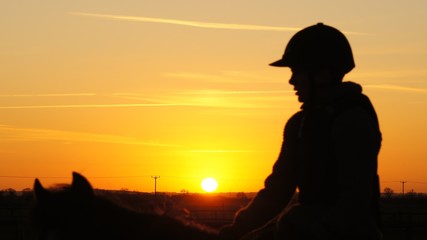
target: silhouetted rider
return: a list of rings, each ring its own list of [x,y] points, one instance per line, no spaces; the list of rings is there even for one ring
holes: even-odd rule
[[[222,236],[238,239],[245,235],[247,239],[262,239],[264,235],[272,234],[277,239],[293,240],[310,239],[380,239],[379,194],[379,185],[377,173],[377,157],[381,144],[381,135],[376,114],[371,102],[362,92],[361,86],[352,82],[343,82],[343,77],[355,67],[350,45],[345,36],[335,28],[320,23],[301,30],[291,38],[281,59],[270,64],[271,66],[288,67],[292,70],[292,76],[289,82],[293,86],[299,101],[303,103],[300,111],[290,118],[285,127],[282,149],[271,173],[265,181],[265,186],[246,207],[238,211],[232,224],[221,229]],[[299,195],[296,205],[286,208],[298,188]]]

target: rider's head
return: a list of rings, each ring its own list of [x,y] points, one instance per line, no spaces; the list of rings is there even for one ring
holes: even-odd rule
[[[355,67],[352,51],[349,43],[345,36],[338,30],[332,27],[319,23],[318,24],[308,27],[296,33],[289,42],[281,59],[270,64],[271,66],[284,67],[289,67],[293,69],[300,69],[310,71],[316,71],[323,68],[328,68],[332,71],[341,72],[343,75],[349,72]]]
[[[344,75],[352,70],[355,66],[352,51],[349,43],[345,36],[338,30],[332,27],[319,23],[318,24],[308,27],[296,33],[289,42],[281,59],[270,64],[271,66],[284,67],[290,67],[293,73],[290,83],[295,86],[301,102],[306,98],[300,95],[310,95],[307,93],[300,92],[305,91],[297,88],[305,88],[304,85],[319,88],[337,84],[342,81]],[[299,81],[306,81],[304,83]]]

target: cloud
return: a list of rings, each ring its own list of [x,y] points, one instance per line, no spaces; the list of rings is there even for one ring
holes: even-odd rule
[[[137,104],[139,103],[131,104],[90,104],[68,105],[34,105],[12,106],[0,106],[0,110],[8,110],[31,109],[47,109],[88,108],[111,108],[134,107],[194,107],[199,107],[222,108],[239,108],[243,109],[266,108],[277,108],[277,106],[268,106],[260,104],[255,104],[240,102],[242,103],[230,102],[223,98],[215,97],[199,97],[197,98],[187,99],[188,103],[145,103]]]
[[[40,105],[4,106],[0,106],[0,110],[28,109],[48,109],[87,108],[112,108],[135,107],[179,107],[177,106],[186,107],[197,107],[230,108],[264,108],[269,106],[256,105],[241,103],[242,104],[228,102],[224,99],[217,97],[197,97],[199,98],[186,99],[187,103],[143,103],[121,104],[81,104],[59,105]]]
[[[0,94],[0,97],[6,98],[9,97],[65,97],[82,96],[96,96],[96,94],[94,93],[61,93],[57,94]]]
[[[244,30],[267,31],[297,31],[302,28],[286,27],[268,26],[258,25],[236,24],[216,23],[208,22],[192,21],[172,19],[147,17],[133,16],[113,15],[107,14],[85,13],[81,12],[71,12],[70,14],[74,15],[103,18],[118,20],[157,23],[169,24],[187,26],[192,27],[205,28],[216,29],[239,30]]]
[[[223,90],[211,90],[203,89],[205,90],[200,90],[178,91],[170,92],[162,96],[155,99],[146,97],[145,95],[136,93],[115,93],[114,96],[126,99],[139,100],[148,100],[155,102],[161,102],[165,104],[179,102],[183,104],[176,106],[199,107],[221,108],[226,109],[272,109],[283,108],[282,104],[283,100],[287,100],[290,98],[289,93],[293,93],[293,91],[260,90],[243,90],[239,91]],[[292,101],[294,98],[292,95]]]
[[[80,142],[100,143],[111,144],[138,145],[152,147],[165,147],[173,149],[177,149],[178,152],[195,153],[209,153],[213,154],[218,153],[249,153],[262,152],[259,150],[250,150],[228,149],[202,149],[178,150],[183,147],[182,145],[161,143],[157,141],[142,141],[130,137],[115,135],[99,134],[84,132],[70,131],[35,128],[23,128],[7,125],[0,125],[0,142],[24,142],[47,141],[54,141],[67,143]]]
[[[145,98],[145,99],[140,98],[136,100],[142,101],[143,99],[145,103],[126,103],[114,104],[116,103],[108,104],[53,104],[47,103],[49,104],[19,105],[6,105],[0,106],[0,110],[15,109],[57,109],[64,108],[62,109],[71,108],[111,108],[134,107],[159,107],[182,106],[187,104],[173,103],[169,103],[158,101],[154,99]],[[92,93],[52,93],[50,94],[0,94],[0,98],[37,98],[60,97],[86,97],[99,96],[98,94]],[[113,93],[112,96],[116,96]],[[107,95],[102,97],[108,97]]]
[[[108,108],[129,107],[159,107],[180,106],[186,106],[185,104],[163,103],[133,103],[129,104],[77,104],[55,105],[34,105],[12,106],[0,106],[0,109],[45,109],[66,108]]]
[[[183,92],[180,94],[197,95],[256,95],[273,94],[292,93],[295,91],[291,91],[283,90],[284,91],[276,90],[256,90],[236,91],[227,91],[217,90],[219,91],[211,90],[199,90],[201,91]]]
[[[174,92],[169,95],[266,95],[271,94],[273,95],[287,93],[294,93],[294,90],[212,90],[203,89],[199,90],[180,91]],[[113,96],[115,96],[128,99],[147,100],[155,102],[161,102],[161,100],[157,99],[144,97],[144,94],[136,93],[128,93],[122,92],[124,93],[113,93]]]
[[[251,150],[242,150],[224,149],[195,149],[197,150],[192,150],[182,151],[180,152],[197,153],[254,153],[259,152],[261,151]]]
[[[116,15],[108,14],[87,13],[81,12],[70,12],[70,14],[75,15],[101,18],[117,20],[128,21],[146,22],[153,23],[158,23],[178,25],[201,28],[214,29],[237,30],[261,31],[265,31],[294,32],[301,30],[303,28],[291,27],[283,27],[273,26],[259,25],[241,24],[219,23],[209,22],[193,21],[173,19],[135,16]],[[343,33],[353,35],[366,35],[366,33],[355,32],[347,31],[343,31]]]
[[[362,79],[370,78],[383,79],[389,79],[387,80],[393,79],[394,84],[395,83],[397,78],[398,79],[405,79],[404,83],[407,83],[412,82],[410,83],[419,82],[424,83],[427,75],[427,69],[423,69],[417,68],[419,69],[403,69],[401,70],[389,69],[381,71],[362,72],[354,73],[353,76]]]
[[[191,80],[200,80],[205,82],[224,83],[241,83],[246,82],[243,80],[239,80],[234,77],[219,75],[215,75],[200,73],[178,72],[180,73],[165,73],[164,76],[169,77],[182,79]]]
[[[389,85],[383,84],[379,84],[377,85],[365,85],[362,87],[367,88],[371,88],[387,90],[402,91],[408,92],[427,93],[427,89],[423,88],[406,87],[397,85]]]
[[[260,83],[264,84],[269,83],[283,83],[283,80],[274,80],[268,79],[264,76],[259,76],[252,74],[248,74],[237,72],[226,72],[219,74],[211,74],[192,72],[171,72],[169,73],[164,73],[165,77],[182,79],[187,80],[197,80],[197,82],[204,81],[202,82],[225,83],[229,84],[232,83],[245,83],[243,84],[252,83]]]
[[[51,104],[51,102],[35,104],[27,104],[21,103],[12,105],[8,104],[0,105],[0,110],[14,110],[37,109],[62,109],[113,108],[142,108],[175,107],[199,107],[222,108],[232,109],[239,108],[245,109],[264,108],[275,108],[278,106],[274,102],[280,101],[287,97],[286,93],[291,93],[294,91],[264,90],[217,90],[201,89],[203,90],[175,91],[170,91],[154,93],[136,93],[122,92],[112,93],[108,95],[104,95],[101,97],[110,97],[119,98],[121,102],[125,99],[132,102],[128,103],[89,103],[85,102],[81,103],[69,103],[63,104],[59,103]],[[0,95],[0,97],[8,98],[23,97],[27,98],[36,97],[58,97],[91,96],[98,96],[97,94],[91,93],[76,93],[74,94],[6,94]]]
[[[24,142],[33,141],[51,141],[74,142],[94,142],[99,143],[118,144],[137,145],[141,145],[157,147],[179,147],[179,145],[165,144],[157,142],[153,142],[141,141],[137,139],[132,138],[123,136],[103,134],[98,134],[83,132],[68,131],[47,129],[31,128],[22,128],[5,125],[0,125],[0,141],[6,142],[15,141],[20,141]]]

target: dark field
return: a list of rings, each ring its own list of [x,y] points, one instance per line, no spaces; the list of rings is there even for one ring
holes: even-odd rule
[[[239,208],[247,204],[250,199],[249,195],[242,193],[222,195],[210,194],[157,194],[157,196],[147,193],[123,191],[112,191],[96,190],[97,194],[103,195],[119,205],[141,212],[162,214],[200,223],[216,228],[231,222],[234,214]],[[404,240],[408,239],[421,240],[427,239],[427,197],[420,195],[404,198],[398,197],[388,197],[382,198],[382,209],[384,240]],[[31,218],[30,220],[31,210],[34,203],[33,193],[30,191],[19,193],[7,191],[3,191],[0,195],[0,240],[12,240],[14,239],[27,240],[37,239],[36,230],[32,228]]]

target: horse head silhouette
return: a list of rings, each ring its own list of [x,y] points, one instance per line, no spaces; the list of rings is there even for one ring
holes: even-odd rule
[[[36,225],[39,230],[39,239],[61,239],[65,240],[72,239],[125,239],[184,239],[182,240],[218,239],[218,235],[216,231],[199,225],[186,223],[170,217],[144,213],[133,211],[115,204],[107,199],[97,195],[89,182],[86,178],[78,173],[73,172],[73,177],[71,185],[65,185],[52,189],[45,189],[37,178],[34,183],[34,191],[36,198],[36,204],[33,211],[33,215]]]

